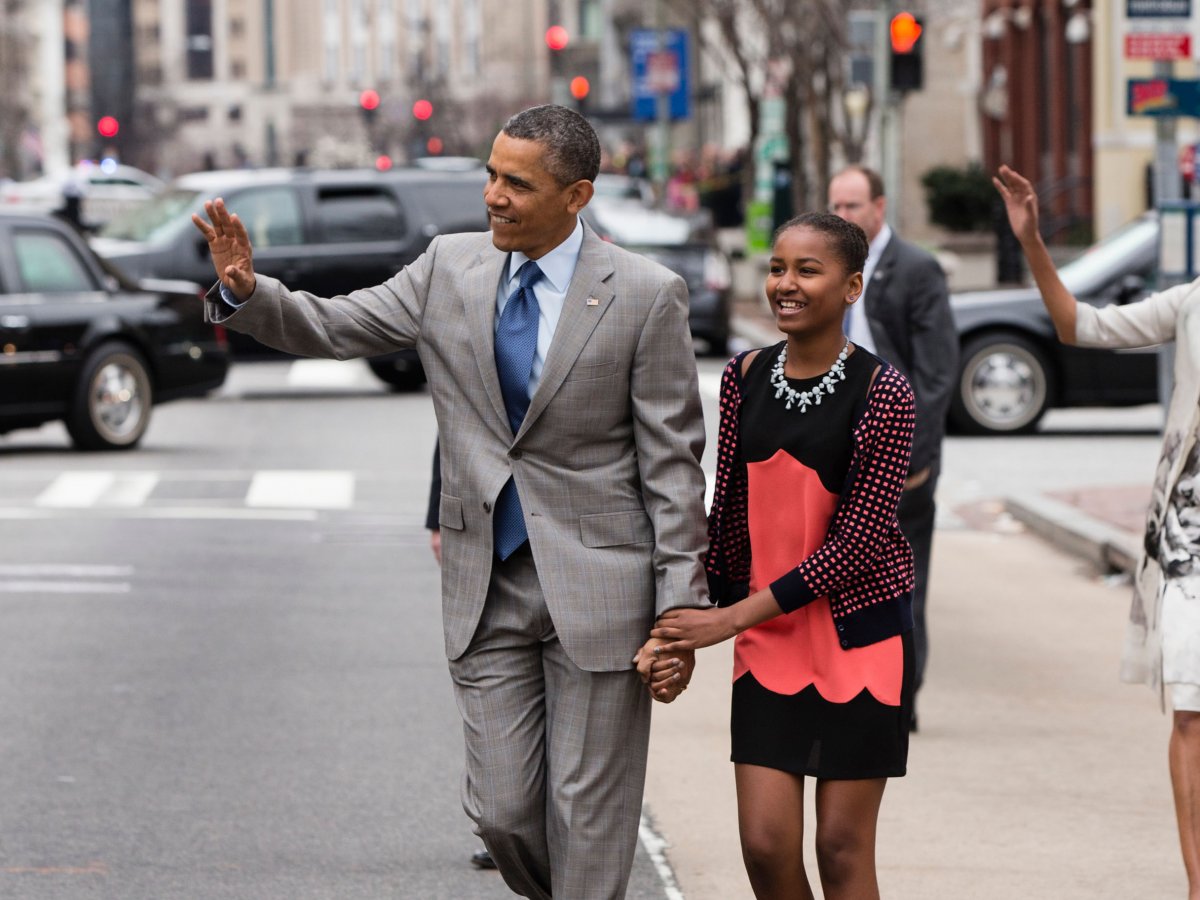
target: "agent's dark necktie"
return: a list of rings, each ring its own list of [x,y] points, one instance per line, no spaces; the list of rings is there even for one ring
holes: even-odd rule
[[[522,423],[530,403],[529,384],[537,343],[539,308],[532,286],[543,274],[535,262],[530,260],[522,265],[517,274],[519,284],[507,301],[499,320],[495,343],[496,366],[510,426],[515,436]],[[494,520],[494,547],[501,560],[506,559],[527,540],[528,535],[514,479],[510,478],[497,497]]]

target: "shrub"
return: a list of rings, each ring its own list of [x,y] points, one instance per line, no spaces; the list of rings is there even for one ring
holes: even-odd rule
[[[980,165],[972,163],[965,168],[949,166],[937,166],[927,171],[920,180],[924,187],[931,222],[954,232],[985,231],[992,227],[995,191],[990,178]]]

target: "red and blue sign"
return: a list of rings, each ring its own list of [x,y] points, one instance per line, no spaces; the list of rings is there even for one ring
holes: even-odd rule
[[[1163,79],[1147,78],[1143,79],[1129,79],[1127,87],[1127,113],[1132,116],[1167,117],[1200,117],[1200,79]]]

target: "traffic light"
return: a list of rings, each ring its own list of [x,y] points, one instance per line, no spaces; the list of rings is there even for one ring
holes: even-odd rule
[[[921,90],[923,81],[923,27],[922,20],[916,17],[909,11],[899,13],[892,18],[890,24],[890,44],[891,48],[890,85],[893,90],[901,92]]]
[[[432,103],[426,99],[419,99],[412,105],[412,115],[419,121],[423,122],[427,121],[432,117],[434,109]]]
[[[112,138],[116,136],[119,131],[119,123],[117,119],[110,115],[105,115],[98,120],[96,125],[97,131],[103,138]]]
[[[569,34],[563,26],[559,25],[552,25],[547,30],[545,34],[545,40],[548,47],[553,51],[560,51],[567,47],[569,40]]]
[[[377,91],[370,89],[366,89],[361,92],[359,98],[359,104],[365,124],[369,127],[373,124],[380,104],[380,96]]]
[[[578,74],[569,81],[569,91],[573,99],[576,101],[577,109],[583,111],[586,107],[586,101],[590,93],[590,83],[587,77]]]

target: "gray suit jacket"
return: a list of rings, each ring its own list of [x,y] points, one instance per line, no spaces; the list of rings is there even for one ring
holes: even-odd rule
[[[494,557],[492,512],[496,497],[510,476],[516,479],[538,574],[559,639],[575,664],[592,671],[627,669],[658,613],[677,606],[707,606],[707,590],[700,557],[706,545],[701,459],[705,435],[689,332],[687,291],[682,279],[660,266],[600,240],[589,228],[531,407],[515,438],[508,423],[494,360],[495,295],[509,254],[496,250],[488,233],[439,236],[421,257],[380,286],[329,299],[288,290],[276,280],[260,275],[254,295],[238,311],[231,311],[213,287],[205,304],[208,317],[278,348],[302,355],[343,359],[376,355],[415,345],[426,370],[437,416],[444,468],[439,520],[443,536],[443,618],[447,655],[454,660],[466,650],[481,616]]]
[[[893,234],[876,267],[865,293],[866,311],[877,353],[896,367],[908,379],[916,398],[917,419],[909,471],[918,472],[939,462],[947,414],[958,374],[959,342],[951,312],[945,275],[936,259],[930,254]]]

